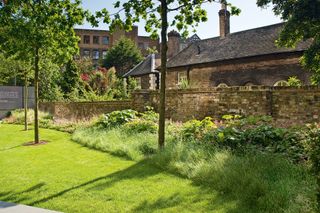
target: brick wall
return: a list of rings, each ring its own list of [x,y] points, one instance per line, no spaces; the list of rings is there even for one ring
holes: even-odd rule
[[[280,122],[288,122],[296,124],[315,122],[320,122],[320,87],[305,86],[300,88],[257,86],[251,86],[249,87],[213,88],[203,89],[179,90],[168,90],[166,102],[167,118],[177,121],[185,121],[193,118],[202,119],[207,116],[219,119],[226,114],[255,115],[270,115]],[[126,109],[134,109],[138,111],[143,111],[146,106],[151,106],[158,110],[159,96],[158,91],[142,90],[134,93],[131,101],[84,102],[76,103],[41,103],[40,109],[51,113],[58,119],[80,120],[90,118],[103,113]]]
[[[126,109],[130,109],[132,101],[106,101],[102,102],[69,102],[71,103],[63,102],[54,102],[40,103],[40,110],[51,113],[56,119],[79,120],[86,120],[102,114],[104,113],[108,113],[113,111]]]
[[[299,88],[281,87],[252,86],[250,87],[242,87],[220,88],[184,90],[169,90],[167,93],[166,107],[167,113],[167,118],[180,121],[185,121],[194,118],[201,119],[208,116],[219,119],[226,114],[257,115],[271,115],[277,120],[283,122],[289,121],[296,124],[308,122],[320,121],[320,87],[315,87],[307,86]],[[153,106],[157,111],[158,105],[158,93],[155,91],[141,91],[133,94],[133,107],[138,110],[143,110],[144,106],[148,105]]]

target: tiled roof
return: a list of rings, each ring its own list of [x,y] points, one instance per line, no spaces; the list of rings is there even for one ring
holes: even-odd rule
[[[155,61],[156,63],[154,54],[152,54],[148,56],[147,55],[146,59],[141,62],[133,68],[130,71],[123,75],[123,77],[136,76],[140,76],[153,73],[157,73],[158,71],[155,70],[155,65],[156,67]]]
[[[264,27],[233,33],[222,39],[219,37],[197,41],[193,43],[168,61],[168,68],[214,62],[233,59],[237,59],[247,57],[288,52],[303,51],[310,45],[310,42],[302,42],[298,44],[296,48],[280,48],[276,47],[275,43],[284,24],[281,23]]]

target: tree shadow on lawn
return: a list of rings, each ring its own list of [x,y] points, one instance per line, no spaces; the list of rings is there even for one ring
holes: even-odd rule
[[[177,192],[160,197],[153,201],[147,199],[142,202],[131,211],[136,212],[150,212],[161,209],[164,210],[168,208],[173,208],[180,205],[187,210],[190,205],[194,205],[189,208],[193,209],[200,205],[202,211],[215,211],[218,209],[222,209],[226,212],[240,212],[233,209],[238,205],[233,205],[234,203],[238,204],[242,200],[234,200],[236,199],[225,195],[217,193],[217,191],[204,185],[194,184],[194,186],[198,188],[200,193],[194,192],[180,192],[177,188]],[[165,172],[154,165],[151,160],[147,159],[135,164],[123,170],[115,172],[114,173],[99,177],[50,195],[44,198],[29,202],[27,205],[33,206],[41,204],[64,195],[68,193],[82,188],[86,188],[86,190],[95,191],[103,190],[110,187],[119,182],[132,179],[138,179],[142,181],[146,178]],[[28,192],[35,192],[41,189],[46,184],[40,183],[23,191],[17,192],[5,192],[0,194],[0,200],[17,203],[22,202],[26,203],[27,200],[30,200],[35,197],[28,197]],[[225,206],[229,206],[232,205],[232,208],[228,207],[228,211],[222,208]],[[201,203],[205,200],[204,204]]]
[[[28,195],[27,193],[39,191],[42,187],[46,185],[46,184],[42,182],[40,183],[35,185],[22,191],[15,192],[11,191],[4,192],[0,192],[0,200],[10,202],[16,203],[20,203],[27,200],[31,199]]]
[[[73,187],[71,187],[41,199],[35,201],[28,204],[32,206],[47,202],[48,201],[55,198],[62,196],[69,192],[85,187],[92,185],[94,185],[92,187],[87,190],[102,190],[105,188],[112,187],[115,183],[130,179],[143,179],[157,174],[163,171],[155,167],[152,167],[148,161],[147,160],[143,160],[123,170],[104,176],[99,177],[83,183]],[[98,183],[101,182],[103,183]]]
[[[22,145],[24,144],[19,144],[21,145],[18,145],[6,148],[0,149],[0,152],[2,152],[10,150],[24,146]]]
[[[219,196],[217,192],[211,188],[194,184],[194,186],[198,188],[200,193],[194,192],[180,192],[179,188],[175,193],[168,194],[167,196],[161,196],[154,201],[147,199],[143,201],[137,206],[133,207],[132,212],[150,212],[161,209],[173,208],[180,205],[187,208],[191,205],[197,204],[197,206],[202,205],[203,200],[207,201],[200,207],[205,211],[214,211],[222,208],[226,205],[229,206],[234,204],[235,200],[231,197],[229,198],[223,195]],[[62,196],[68,193],[81,188],[85,188],[86,191],[100,191],[113,186],[113,185],[122,181],[137,179],[142,180],[160,173],[167,173],[155,166],[150,159],[146,159],[135,164],[123,170],[112,173],[105,176],[102,176],[69,188],[30,203],[28,205],[34,206]],[[189,209],[194,209],[197,207],[193,206]],[[229,212],[240,212],[238,211],[226,211]]]

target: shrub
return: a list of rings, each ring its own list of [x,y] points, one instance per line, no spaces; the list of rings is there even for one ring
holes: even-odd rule
[[[126,133],[133,134],[145,132],[154,133],[156,133],[158,128],[156,124],[154,122],[147,120],[140,119],[136,119],[124,124],[124,126],[123,127],[126,132]]]
[[[139,114],[139,115],[141,118],[142,119],[154,122],[155,123],[157,123],[159,119],[159,114],[155,112],[153,107],[147,106],[145,108],[145,112]]]
[[[201,121],[197,120],[191,120],[183,124],[181,132],[182,136],[183,139],[188,140],[195,140],[202,141],[205,139],[205,135],[211,130],[217,127],[216,126],[212,121],[212,118],[208,117],[207,117]]]
[[[136,118],[138,114],[138,112],[130,109],[126,110],[118,111],[114,111],[110,113],[108,113],[102,116],[97,123],[97,125],[110,129],[111,128],[118,127]]]

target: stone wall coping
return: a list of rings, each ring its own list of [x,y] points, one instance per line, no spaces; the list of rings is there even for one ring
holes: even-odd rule
[[[320,91],[320,86],[300,86],[296,87],[290,86],[280,86],[276,87],[270,86],[239,86],[235,87],[219,88],[217,87],[213,88],[209,88],[189,89],[169,89],[165,92],[170,93],[198,93],[219,92],[233,92],[237,91],[242,92],[248,92],[255,91],[259,92],[270,91]],[[160,90],[137,90],[133,93],[138,94],[158,94]]]

